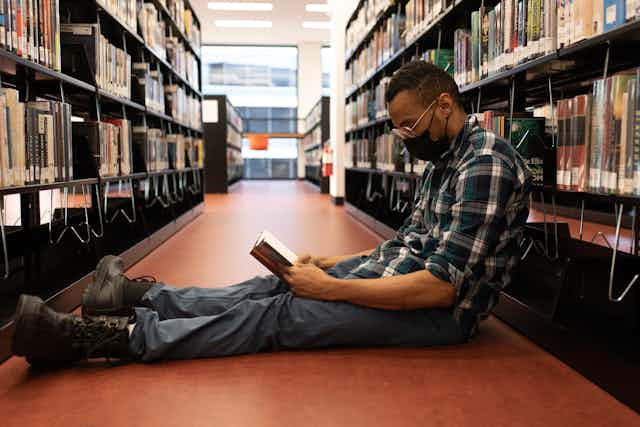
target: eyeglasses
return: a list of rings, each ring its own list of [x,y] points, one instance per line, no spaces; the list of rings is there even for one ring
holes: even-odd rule
[[[415,138],[419,135],[415,135],[415,129],[422,119],[435,103],[436,101],[435,99],[425,110],[411,127],[404,126],[399,128],[392,129],[392,133],[396,136],[403,140]]]

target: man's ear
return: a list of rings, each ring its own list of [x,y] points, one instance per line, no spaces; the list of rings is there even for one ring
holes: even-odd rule
[[[452,114],[453,110],[453,99],[450,94],[449,94],[445,92],[445,93],[440,94],[438,98],[438,106],[441,110],[442,113],[447,117]]]

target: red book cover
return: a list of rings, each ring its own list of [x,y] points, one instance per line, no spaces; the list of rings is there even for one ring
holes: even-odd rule
[[[23,30],[23,7],[22,0],[16,0],[16,27],[17,39],[16,54],[22,57],[24,53],[23,50],[23,39],[24,35]]]

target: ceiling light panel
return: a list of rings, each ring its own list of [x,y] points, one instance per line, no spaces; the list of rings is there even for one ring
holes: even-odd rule
[[[221,11],[272,11],[273,7],[273,3],[247,2],[208,2],[208,8],[212,10]]]
[[[215,20],[215,24],[217,27],[232,28],[272,28],[272,21],[258,20]]]
[[[329,12],[329,5],[325,3],[326,4],[320,4],[314,3],[312,4],[307,4],[305,8],[307,12],[322,12],[326,13]]]

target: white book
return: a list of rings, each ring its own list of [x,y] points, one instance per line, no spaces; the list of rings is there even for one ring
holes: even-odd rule
[[[267,231],[263,231],[259,236],[250,253],[255,258],[259,261],[273,273],[279,277],[282,267],[288,267],[294,265],[298,258],[296,254],[289,249],[271,233]]]

